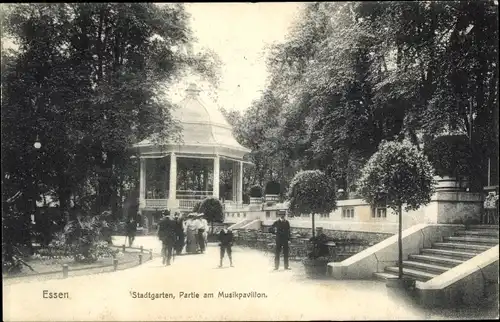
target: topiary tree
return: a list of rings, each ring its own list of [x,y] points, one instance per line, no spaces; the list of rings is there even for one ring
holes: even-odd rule
[[[267,183],[265,187],[265,194],[268,195],[279,195],[281,192],[281,186],[279,182],[273,181],[271,181]]]
[[[263,194],[262,189],[262,187],[258,185],[255,185],[250,188],[250,197],[255,198],[261,198]]]
[[[308,170],[297,173],[291,182],[288,193],[289,205],[289,210],[292,215],[299,215],[303,213],[310,213],[312,217],[312,235],[315,236],[315,214],[327,214],[336,209],[336,198],[334,184],[332,180],[322,172],[318,170]]]
[[[433,178],[433,168],[426,156],[410,143],[406,142],[384,142],[379,147],[378,151],[369,160],[363,168],[358,190],[363,199],[374,206],[387,206],[397,212],[399,219],[398,240],[399,258],[398,256],[399,270],[399,280],[403,276],[402,266],[402,208],[404,203],[406,211],[415,210],[421,206],[429,203],[434,190],[435,182]]]
[[[211,230],[213,233],[213,226],[214,222],[223,222],[223,206],[221,202],[217,198],[211,197],[202,201],[199,208],[198,212],[204,214],[207,220],[207,221],[211,223]]]

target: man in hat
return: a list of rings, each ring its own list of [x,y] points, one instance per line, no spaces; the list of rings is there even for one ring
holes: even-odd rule
[[[162,250],[163,264],[170,265],[171,260],[173,253],[173,248],[175,244],[176,240],[176,223],[164,212],[162,218],[158,224],[158,236],[162,243]]]
[[[291,235],[290,223],[285,217],[287,212],[283,211],[279,213],[280,218],[273,223],[272,228],[276,236],[275,262],[275,266],[274,270],[279,270],[279,259],[281,251],[283,249],[284,265],[285,269],[288,270],[290,269],[288,260],[289,254],[289,242]]]

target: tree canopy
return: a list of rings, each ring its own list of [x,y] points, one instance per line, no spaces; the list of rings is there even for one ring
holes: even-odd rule
[[[425,155],[409,142],[383,142],[379,147],[377,152],[373,154],[363,169],[361,178],[359,182],[359,192],[366,201],[372,205],[377,206],[388,206],[398,212],[400,207],[404,204],[406,210],[416,210],[421,206],[429,203],[434,190],[435,182],[433,178],[434,170],[432,166]]]
[[[304,5],[300,16],[292,27],[285,42],[271,47],[268,66],[270,73],[267,87],[263,93],[241,117],[243,130],[239,131],[242,141],[253,149],[251,157],[257,172],[251,180],[261,184],[277,175],[285,175],[287,182],[298,169],[319,169],[333,175],[346,191],[354,190],[363,166],[382,141],[405,138],[414,143],[426,143],[443,134],[462,134],[467,136],[475,159],[468,175],[473,179],[472,188],[477,190],[486,184],[487,159],[493,156],[498,145],[498,5],[493,1],[450,1],[400,2],[375,1],[361,2],[310,3]]]
[[[97,213],[110,209],[116,215],[120,205],[127,196],[126,191],[135,189],[138,169],[137,159],[131,159],[130,145],[146,138],[159,142],[176,135],[178,128],[170,113],[172,105],[163,95],[166,87],[189,71],[195,72],[214,82],[218,75],[213,63],[215,59],[211,53],[193,54],[189,49],[193,39],[186,12],[182,4],[124,3],[70,3],[50,4],[38,3],[34,4],[11,4],[2,20],[3,37],[9,36],[16,43],[17,49],[2,50],[2,191],[4,201],[18,191],[23,192],[18,205],[27,214],[36,210],[35,201],[42,194],[49,194],[58,201],[63,212],[73,206]],[[42,144],[40,150],[33,147],[36,140]]]

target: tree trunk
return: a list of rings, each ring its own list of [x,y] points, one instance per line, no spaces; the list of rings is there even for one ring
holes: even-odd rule
[[[312,236],[314,239],[315,235],[315,214],[313,213],[311,214],[312,218]]]
[[[403,275],[403,258],[402,237],[402,205],[398,205],[398,217],[399,222],[398,227],[398,268],[399,266],[398,277],[400,279],[402,279]]]

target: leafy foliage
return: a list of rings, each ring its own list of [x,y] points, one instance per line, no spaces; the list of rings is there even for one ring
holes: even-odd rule
[[[379,146],[379,150],[371,157],[363,169],[362,176],[359,182],[359,192],[367,202],[375,206],[380,205],[385,206],[387,205],[399,213],[399,207],[404,204],[406,210],[416,210],[421,206],[429,203],[432,195],[435,183],[433,176],[433,169],[425,155],[409,142],[384,142]]]
[[[291,182],[288,194],[289,204],[289,210],[292,215],[311,214],[327,214],[336,208],[336,201],[335,190],[333,182],[325,173],[318,170],[308,170],[297,173]]]
[[[269,69],[271,73],[268,85],[261,98],[255,101],[239,122],[242,124],[241,137],[253,151],[251,157],[256,166],[253,181],[262,184],[264,180],[275,180],[276,173],[287,182],[298,169],[319,169],[336,178],[348,193],[354,190],[364,165],[382,141],[406,138],[415,144],[420,143],[423,136],[435,137],[444,134],[467,134],[473,161],[466,174],[474,180],[472,188],[479,189],[486,184],[487,159],[497,154],[498,139],[498,49],[497,4],[493,1],[475,1],[445,2],[441,1],[409,2],[362,2],[310,3],[305,5],[284,43],[270,47]]]
[[[442,176],[454,176],[454,177],[470,173],[469,170],[469,165],[471,161],[471,152],[467,137],[463,135],[457,135],[453,136],[441,136],[436,138],[424,146],[424,152],[428,157],[435,170],[437,175]]]
[[[178,127],[171,115],[172,104],[163,98],[164,89],[189,69],[215,82],[217,74],[212,53],[191,55],[187,49],[193,40],[184,6],[177,4],[158,5],[151,3],[73,3],[50,4],[38,3],[34,4],[11,4],[2,19],[2,37],[9,37],[17,45],[16,49],[2,50],[2,192],[9,197],[21,190],[21,201],[18,206],[19,221],[24,222],[36,211],[36,202],[42,194],[50,196],[57,201],[63,214],[73,207],[85,214],[98,213],[109,209],[117,217],[123,200],[137,189],[137,159],[130,159],[130,145],[147,138],[157,142],[177,135]],[[2,212],[2,217],[18,218],[16,214]],[[32,147],[36,139],[42,144],[40,150]]]
[[[221,202],[216,198],[210,197],[212,198],[207,198],[203,200],[200,206],[198,211],[199,213],[203,213],[208,222],[212,223],[212,224],[216,222],[222,222],[223,220],[223,206]]]
[[[262,191],[262,187],[258,185],[255,185],[250,188],[250,197],[255,198],[261,198],[263,195]]]
[[[271,181],[267,183],[265,188],[265,192],[266,196],[268,194],[277,195],[281,193],[281,186],[279,182],[273,181]]]
[[[198,203],[197,201],[193,208],[192,212],[197,213],[199,213],[201,204],[202,202],[199,201]]]

